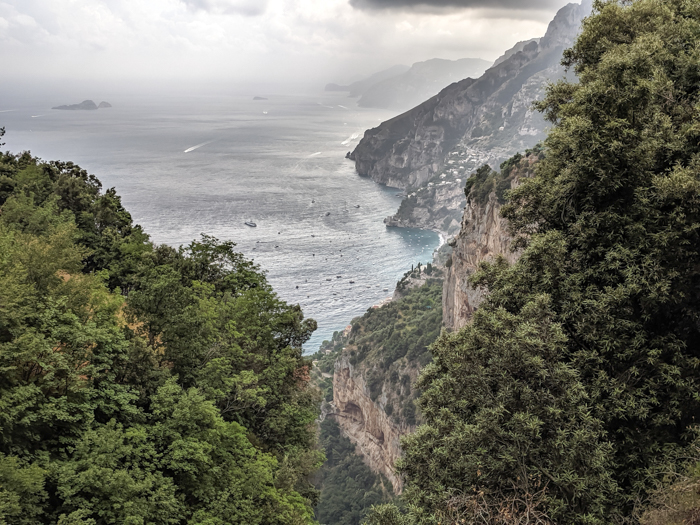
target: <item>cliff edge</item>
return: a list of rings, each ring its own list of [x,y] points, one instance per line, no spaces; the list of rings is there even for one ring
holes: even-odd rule
[[[544,156],[540,147],[526,152],[524,156],[519,154],[504,163],[500,173],[492,171],[487,165],[476,172],[468,182],[467,191],[467,199],[459,234],[448,242],[453,249],[443,287],[442,300],[443,324],[448,330],[457,331],[465,325],[483,300],[485,291],[470,284],[469,279],[477,270],[481,262],[492,260],[501,254],[508,262],[513,263],[521,253],[510,251],[511,239],[508,229],[508,221],[500,215],[506,191],[516,186],[522,178],[533,176],[536,162]]]

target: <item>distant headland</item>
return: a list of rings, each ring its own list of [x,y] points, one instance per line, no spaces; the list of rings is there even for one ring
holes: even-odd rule
[[[113,106],[111,104],[105,101],[100,102],[97,106],[94,101],[90,100],[85,100],[79,104],[65,105],[58,106],[51,108],[58,110],[94,110],[102,108],[110,108]]]

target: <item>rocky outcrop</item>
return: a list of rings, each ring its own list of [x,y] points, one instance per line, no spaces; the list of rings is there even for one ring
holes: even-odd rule
[[[465,325],[483,299],[484,292],[481,288],[474,289],[467,280],[478,268],[480,262],[491,260],[498,255],[502,255],[512,263],[518,256],[510,251],[511,238],[507,230],[507,221],[500,216],[501,206],[496,197],[495,193],[491,193],[487,202],[483,205],[468,201],[465,208],[460,232],[456,239],[450,241],[454,248],[443,289],[443,325],[450,330],[456,331]]]
[[[359,371],[351,364],[347,354],[342,354],[336,362],[333,380],[333,404],[335,408],[334,415],[342,431],[358,448],[365,461],[373,471],[382,473],[392,483],[395,493],[400,493],[402,489],[402,479],[395,473],[394,464],[401,454],[400,437],[414,429],[406,425],[400,426],[387,415],[382,404],[382,396],[373,402],[366,381],[366,374]]]
[[[488,70],[478,79],[465,79],[450,85],[422,104],[368,131],[351,155],[356,164],[357,172],[380,183],[399,188],[420,187],[444,169],[446,155],[458,144],[495,166],[516,152],[532,146],[544,137],[544,121],[530,109],[532,101],[540,97],[547,81],[554,81],[565,74],[560,62],[563,50],[572,44],[582,20],[590,11],[590,0],[584,0],[584,5],[570,4],[561,9],[549,26],[546,35],[538,41],[533,40],[511,53],[502,61]]]
[[[508,50],[500,57],[495,61],[492,67],[496,66],[510,58],[513,55],[523,50],[525,46],[526,46],[533,42],[539,44],[540,38],[535,38],[533,39],[527,40],[519,42],[514,46]]]
[[[343,435],[351,440],[367,465],[376,473],[382,474],[392,483],[395,493],[401,493],[402,481],[393,468],[401,453],[400,438],[414,430],[421,421],[421,415],[415,403],[419,394],[414,385],[420,371],[432,358],[428,348],[439,336],[442,325],[441,295],[442,295],[444,268],[422,265],[406,273],[397,287],[393,301],[379,308],[371,308],[363,316],[353,319],[349,329],[334,333],[332,341],[325,342],[315,359],[314,376],[331,403],[332,411],[324,410],[325,417],[332,417],[337,421]],[[327,380],[321,378],[320,374],[333,370],[332,388],[328,388]]]
[[[462,210],[465,204],[465,199],[462,182],[453,181],[442,183],[434,184],[418,190],[403,200],[401,206],[396,214],[385,219],[384,223],[390,227],[409,227],[437,231],[445,237],[459,232]]]
[[[468,282],[471,275],[475,273],[482,262],[492,260],[501,254],[509,263],[515,263],[521,252],[511,250],[511,237],[508,230],[508,221],[501,216],[502,203],[496,191],[491,191],[483,202],[478,200],[479,186],[473,185],[465,207],[459,234],[447,242],[453,249],[443,285],[442,305],[443,309],[443,324],[448,330],[457,331],[466,324],[484,298],[484,289],[474,287]],[[508,172],[501,174],[512,188],[518,185],[520,180],[533,175],[535,166],[539,159],[538,151],[534,151],[526,156],[518,158]]]

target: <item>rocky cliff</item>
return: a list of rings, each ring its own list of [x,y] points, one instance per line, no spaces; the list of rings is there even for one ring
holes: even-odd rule
[[[544,137],[544,120],[530,109],[532,101],[540,97],[547,81],[553,81],[565,75],[560,62],[563,50],[572,44],[582,20],[590,11],[590,0],[584,0],[584,5],[570,4],[560,10],[541,39],[519,44],[505,55],[502,61],[488,70],[477,80],[467,78],[450,85],[422,104],[368,131],[349,158],[355,160],[357,172],[380,183],[399,188],[419,188],[444,169],[446,155],[458,145],[474,159],[473,169],[480,163],[487,162],[494,166],[514,154],[534,145]]]
[[[485,290],[472,287],[468,280],[478,268],[481,262],[492,260],[500,254],[512,263],[519,257],[519,253],[510,250],[511,238],[508,231],[508,223],[500,214],[505,189],[514,188],[522,178],[532,176],[535,165],[543,153],[539,148],[527,152],[525,156],[518,155],[505,163],[500,173],[480,169],[470,181],[469,191],[459,234],[448,242],[453,249],[443,288],[442,300],[443,312],[443,323],[446,328],[454,331],[458,330],[468,322],[474,311],[483,300]]]
[[[314,373],[330,404],[324,415],[336,420],[343,434],[357,446],[357,451],[374,472],[384,475],[391,483],[396,494],[401,493],[402,481],[394,471],[394,463],[401,455],[400,438],[413,430],[421,419],[414,402],[418,394],[413,385],[421,368],[432,359],[428,347],[439,335],[442,323],[441,298],[443,285],[441,280],[442,270],[438,268],[417,267],[405,275],[393,301],[379,308],[371,308],[364,316],[354,319],[346,331],[334,334],[333,340],[325,343],[320,352],[316,354]],[[326,379],[321,376],[329,370],[333,371],[332,388],[328,388]]]
[[[402,487],[402,481],[396,474],[393,466],[401,454],[400,437],[413,430],[412,426],[398,424],[387,415],[382,405],[382,400],[373,401],[364,375],[355,369],[349,359],[349,355],[342,355],[336,362],[333,383],[333,404],[335,408],[334,415],[344,435],[356,444],[365,461],[373,471],[382,473],[392,484],[395,492],[400,494]]]

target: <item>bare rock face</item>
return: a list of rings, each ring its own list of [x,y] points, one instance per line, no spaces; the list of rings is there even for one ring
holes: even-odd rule
[[[372,401],[365,378],[365,374],[358,370],[350,363],[347,355],[343,355],[336,361],[333,381],[333,403],[335,410],[333,415],[336,419],[342,431],[358,448],[364,460],[373,471],[381,473],[392,483],[395,493],[399,494],[402,490],[402,481],[394,470],[394,464],[401,454],[400,437],[415,429],[407,425],[399,426],[387,415],[382,405],[382,398]]]
[[[510,264],[518,259],[520,252],[511,250],[512,239],[508,230],[508,221],[500,215],[502,205],[495,191],[492,191],[484,202],[479,201],[474,187],[467,199],[459,234],[448,242],[453,248],[451,259],[444,282],[442,299],[443,313],[443,326],[452,331],[457,331],[467,323],[484,298],[484,290],[472,287],[468,280],[477,270],[480,263],[492,260],[501,254]],[[507,177],[511,188],[516,187],[522,179],[534,175],[535,166],[540,158],[536,152],[519,158],[518,162],[509,172]]]
[[[458,144],[472,151],[475,157],[482,158],[495,167],[501,162],[515,153],[531,147],[544,138],[545,123],[539,115],[532,112],[531,103],[542,95],[546,82],[556,80],[565,74],[560,62],[563,50],[571,45],[579,30],[581,21],[590,11],[590,1],[584,0],[584,5],[570,4],[561,9],[551,23],[545,36],[540,39],[518,44],[503,60],[489,69],[477,81],[469,78],[452,84],[422,104],[368,131],[350,156],[355,161],[357,172],[380,183],[404,189],[421,187],[444,168],[445,156]]]
[[[501,206],[496,197],[495,193],[491,193],[486,204],[482,205],[469,201],[465,207],[461,229],[453,243],[452,263],[448,270],[443,289],[443,322],[445,327],[453,331],[458,330],[467,323],[483,299],[484,290],[472,288],[468,281],[469,277],[477,270],[480,262],[491,260],[498,255],[503,255],[510,262],[514,262],[519,254],[510,251],[511,238],[507,230],[507,221],[500,216]]]

